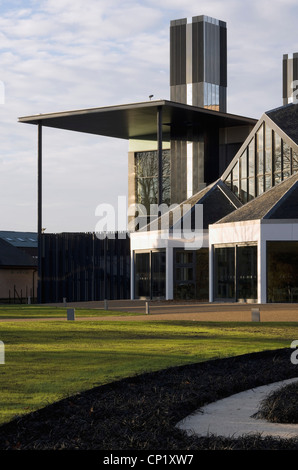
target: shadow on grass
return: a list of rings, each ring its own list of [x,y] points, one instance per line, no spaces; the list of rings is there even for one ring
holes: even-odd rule
[[[169,368],[161,371],[138,375],[90,390],[62,400],[54,404],[4,425],[0,429],[0,449],[13,449],[56,450],[60,449],[101,450],[192,450],[247,450],[298,449],[298,439],[277,439],[254,436],[232,439],[211,436],[207,438],[188,436],[184,431],[176,429],[176,423],[205,404],[209,403],[244,390],[297,376],[297,367],[290,362],[291,349],[280,349],[278,350],[247,354],[240,356]]]

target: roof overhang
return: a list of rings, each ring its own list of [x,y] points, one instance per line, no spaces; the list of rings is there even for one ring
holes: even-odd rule
[[[175,131],[177,129],[183,133],[188,132],[190,128],[199,128],[203,130],[210,128],[221,128],[237,126],[245,126],[249,125],[254,126],[257,121],[251,118],[234,115],[165,100],[157,100],[145,102],[104,107],[68,111],[20,117],[19,122],[49,127],[104,136],[123,139],[139,139],[148,136],[156,136],[157,130],[157,113],[160,108],[162,113],[163,132]]]

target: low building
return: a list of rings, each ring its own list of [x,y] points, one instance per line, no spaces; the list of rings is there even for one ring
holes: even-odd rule
[[[0,243],[0,302],[11,303],[28,303],[28,300],[33,302],[37,296],[37,258],[23,250],[14,244],[13,238],[17,235],[21,238],[20,243],[25,237],[19,232],[1,232]],[[10,240],[5,240],[6,237]]]

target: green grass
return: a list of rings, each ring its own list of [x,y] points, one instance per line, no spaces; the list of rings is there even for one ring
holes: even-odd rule
[[[67,318],[67,307],[44,306],[34,305],[6,305],[4,306],[0,306],[0,319],[26,319],[49,318]],[[75,308],[75,314],[76,318],[82,317],[111,316],[123,316],[136,315],[133,313],[121,311],[99,309],[91,309]]]
[[[9,321],[0,323],[0,339],[5,344],[5,363],[0,365],[0,424],[16,416],[40,408],[63,397],[128,376],[178,365],[258,351],[290,347],[292,341],[298,338],[298,323],[231,323],[172,321],[163,322],[105,321],[52,321],[42,322],[30,321],[18,322]]]

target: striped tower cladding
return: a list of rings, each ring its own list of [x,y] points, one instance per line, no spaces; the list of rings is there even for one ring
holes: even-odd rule
[[[192,18],[192,22],[187,23],[187,19],[175,20],[171,22],[170,29],[170,78],[171,100],[196,106],[204,107],[219,111],[226,112],[227,68],[227,31],[225,22],[205,16],[197,16]]]

